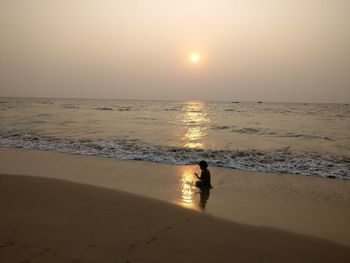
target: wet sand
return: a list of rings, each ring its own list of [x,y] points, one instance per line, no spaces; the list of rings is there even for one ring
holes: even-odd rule
[[[118,161],[110,159],[17,149],[0,149],[0,203],[1,207],[0,224],[0,262],[188,262],[347,262],[350,257],[349,212],[349,181],[305,177],[293,175],[263,174],[216,168],[211,168],[215,187],[211,192],[204,211],[199,208],[200,195],[195,193],[187,196],[183,182],[196,167],[168,165],[134,161]]]

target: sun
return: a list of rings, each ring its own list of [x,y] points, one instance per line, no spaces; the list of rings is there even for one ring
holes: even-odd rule
[[[200,62],[201,58],[199,54],[197,53],[191,53],[190,56],[190,61],[195,64]]]

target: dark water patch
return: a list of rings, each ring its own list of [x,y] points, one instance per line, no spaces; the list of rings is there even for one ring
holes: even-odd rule
[[[231,132],[247,135],[267,136],[272,137],[287,137],[291,138],[312,139],[318,139],[322,140],[333,141],[333,139],[329,137],[316,135],[304,134],[289,132],[284,132],[274,131],[267,129],[260,128],[246,127],[240,128],[242,127],[237,127],[233,126]],[[212,127],[213,129],[217,129],[216,127]]]
[[[258,128],[252,128],[248,127],[246,128],[233,128],[232,131],[236,133],[245,134],[256,134],[261,132],[263,130]]]
[[[119,106],[117,107],[100,107],[92,108],[96,110],[107,111],[130,111],[135,108],[131,107],[125,106]]]
[[[134,108],[130,107],[119,107],[115,109],[118,111],[130,111]]]
[[[275,133],[274,135],[277,137],[287,137],[294,138],[311,139],[318,139],[330,141],[334,140],[326,136],[321,136],[313,135],[303,134],[293,133],[289,132],[291,133]]]
[[[52,114],[43,113],[36,116],[41,118],[43,117],[46,118],[52,116]]]
[[[201,110],[189,110],[185,112],[192,113],[201,113],[202,115],[203,111]]]
[[[346,116],[342,114],[338,114],[334,115],[332,117],[332,115],[329,117],[340,118],[345,118]],[[348,117],[350,117],[349,115]]]
[[[47,100],[41,100],[37,101],[37,103],[45,105],[50,105],[55,104],[51,101]]]
[[[178,111],[182,109],[181,107],[176,107],[172,108],[165,108],[164,111]]]
[[[18,106],[10,104],[11,105],[6,104],[2,104],[1,106],[0,104],[0,109],[6,111],[4,110],[18,109]]]
[[[110,107],[98,107],[93,109],[96,109],[94,110],[108,111],[113,111],[114,109]]]
[[[217,125],[213,125],[212,124],[211,129],[216,130],[223,130],[230,129],[230,127],[229,126],[221,125],[223,126]]]
[[[78,106],[74,104],[66,104],[62,105],[62,108],[69,109],[80,109],[80,106]]]
[[[132,119],[137,120],[158,120],[156,118],[144,117],[135,117]]]

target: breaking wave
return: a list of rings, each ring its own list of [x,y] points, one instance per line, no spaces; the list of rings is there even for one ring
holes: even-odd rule
[[[299,138],[308,139],[319,139],[331,141],[332,139],[328,137],[324,136],[320,136],[307,134],[303,134],[291,132],[282,132],[274,131],[267,129],[260,128],[246,127],[227,126],[223,125],[222,126],[218,125],[213,125],[210,129],[217,130],[229,130],[234,133],[248,135],[266,136],[281,137]]]
[[[162,163],[177,164],[192,164],[196,163],[201,159],[205,159],[213,166],[224,167],[262,172],[283,173],[290,173],[306,175],[345,179],[350,179],[350,158],[327,154],[310,153],[306,154],[298,153],[286,148],[265,151],[261,150],[248,149],[242,150],[224,150],[194,149],[150,144],[136,139],[121,138],[109,139],[98,139],[94,140],[86,139],[71,139],[39,136],[29,133],[9,133],[0,135],[0,147],[11,147],[31,149],[48,150],[73,154],[89,155],[119,159],[124,160],[142,160]]]

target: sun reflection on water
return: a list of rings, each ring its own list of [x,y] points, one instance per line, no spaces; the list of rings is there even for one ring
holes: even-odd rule
[[[207,126],[210,121],[206,109],[204,102],[194,101],[192,102],[188,102],[185,108],[182,118],[182,122],[186,124],[187,130],[183,137],[183,146],[190,148],[203,148],[204,146],[203,139],[206,135]]]

